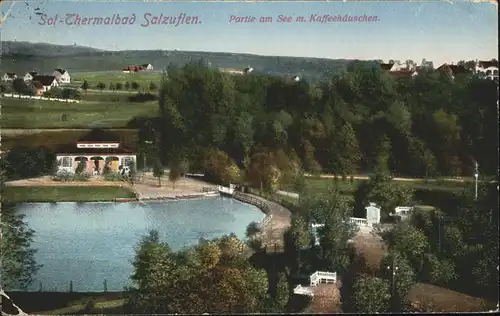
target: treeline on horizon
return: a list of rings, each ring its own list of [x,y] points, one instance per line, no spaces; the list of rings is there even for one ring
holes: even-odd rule
[[[454,176],[472,176],[475,162],[479,163],[481,176],[497,174],[498,121],[497,116],[497,84],[493,81],[476,78],[470,75],[457,76],[454,80],[432,69],[424,69],[414,78],[395,78],[384,72],[373,62],[351,62],[344,73],[334,75],[328,80],[315,85],[303,80],[295,83],[284,78],[255,75],[232,76],[204,67],[202,63],[191,63],[181,67],[170,66],[160,89],[160,117],[151,125],[145,124],[141,131],[142,139],[160,137],[159,147],[164,164],[179,159],[188,159],[192,169],[204,167],[199,154],[215,148],[225,152],[241,168],[245,168],[256,154],[266,153],[265,164],[272,164],[285,153],[290,160],[298,159],[306,172],[315,173],[324,172],[345,175],[377,171],[390,171],[393,175],[417,177]]]

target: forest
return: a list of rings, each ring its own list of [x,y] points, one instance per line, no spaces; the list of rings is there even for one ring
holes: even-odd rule
[[[331,173],[341,176],[356,174],[370,174],[376,171],[387,172],[394,176],[423,177],[448,177],[473,176],[476,161],[482,177],[494,177],[497,172],[498,153],[497,84],[493,81],[481,79],[465,74],[452,78],[433,69],[421,69],[416,77],[396,78],[381,70],[378,64],[373,62],[351,62],[346,72],[331,76],[329,80],[315,84],[303,80],[296,82],[286,78],[255,75],[233,76],[205,67],[199,63],[190,63],[182,67],[169,66],[162,83],[159,96],[160,116],[153,124],[146,121],[141,129],[141,140],[158,140],[156,146],[161,152],[161,160],[166,164],[173,161],[188,160],[192,169],[205,169],[201,157],[223,155],[228,155],[227,159],[211,159],[224,163],[234,163],[242,170],[258,162],[263,166],[275,166],[280,170],[280,158],[287,158],[310,174]]]

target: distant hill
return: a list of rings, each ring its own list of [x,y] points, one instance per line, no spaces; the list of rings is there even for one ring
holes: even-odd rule
[[[86,55],[98,52],[102,52],[102,50],[81,46],[59,45],[44,43],[16,42],[18,41],[1,41],[0,52],[2,56],[7,55],[41,56],[45,57],[66,56],[71,56]]]
[[[54,45],[42,43],[11,42],[3,41],[2,46],[2,53],[1,58],[2,72],[13,72],[21,75],[28,71],[52,72],[54,68],[66,68],[70,73],[120,70],[126,66],[149,63],[153,65],[156,70],[163,70],[170,64],[181,66],[189,62],[203,59],[205,64],[215,68],[234,68],[241,69],[250,66],[258,73],[281,76],[282,75],[297,75],[312,81],[320,79],[331,74],[345,70],[350,60],[292,57],[260,56],[261,55],[212,52],[171,51],[163,50],[105,51],[87,47]]]

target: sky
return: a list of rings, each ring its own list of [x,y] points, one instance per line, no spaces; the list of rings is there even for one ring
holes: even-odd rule
[[[498,24],[497,7],[491,3],[449,2],[235,2],[108,2],[43,1],[16,2],[1,27],[1,40],[11,40],[85,46],[109,50],[177,50],[249,53],[262,55],[312,57],[340,59],[392,59],[404,61],[410,59],[419,62],[424,58],[439,63],[473,59],[498,59]],[[121,17],[137,17],[132,25],[69,25],[66,20],[67,14],[78,14],[80,18],[98,17],[107,18],[117,14]],[[310,20],[312,14],[336,16],[372,16],[377,21],[367,22],[342,22],[318,23]],[[153,15],[176,16],[183,13],[198,20],[199,24],[151,25]],[[233,23],[230,16],[255,17],[256,21],[252,23]],[[11,2],[2,2],[2,17],[7,13]],[[292,17],[292,22],[279,22],[279,15]],[[259,23],[259,17],[272,17],[273,22]],[[48,19],[57,16],[55,25],[48,25]],[[304,16],[305,22],[295,21],[300,16]],[[67,21],[74,22],[74,17]]]

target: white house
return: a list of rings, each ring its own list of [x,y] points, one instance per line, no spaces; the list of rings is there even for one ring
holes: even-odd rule
[[[12,82],[13,80],[17,79],[17,75],[14,73],[5,73],[2,77],[2,81],[8,82]]]
[[[153,66],[150,64],[143,64],[142,66],[144,70],[150,71],[154,70]]]
[[[245,73],[249,73],[253,72],[254,69],[251,67],[249,66],[245,68],[244,71]]]
[[[407,67],[407,65],[398,61],[396,61],[394,62],[384,63],[380,63],[380,66],[382,70],[387,71],[401,71],[408,70]]]
[[[480,75],[484,77],[485,78],[493,80],[498,80],[499,76],[498,69],[498,65],[491,61],[476,61],[476,64],[475,73]]]
[[[57,81],[55,76],[43,75],[39,75],[41,76],[35,76],[30,80],[33,82],[37,82],[43,85],[43,92],[49,91],[50,90],[55,87],[58,87],[59,85],[58,81]]]
[[[411,212],[412,214],[414,208],[412,207],[403,206],[399,206],[395,208],[394,212],[389,215],[394,216],[398,216],[402,219],[400,220],[406,220],[411,216]]]
[[[60,84],[66,84],[70,83],[71,79],[71,78],[67,70],[58,68],[60,69],[55,69],[53,75]]]
[[[379,224],[380,222],[380,209],[375,203],[371,203],[370,201],[369,206],[365,207],[366,213],[366,219],[368,223],[369,226],[373,226],[373,224]]]
[[[32,81],[33,77],[38,76],[38,73],[36,72],[27,72],[24,77],[25,78],[23,78],[25,82]]]

